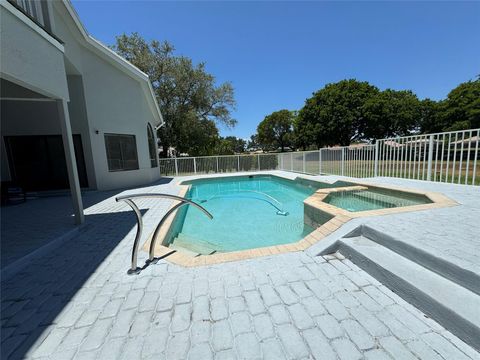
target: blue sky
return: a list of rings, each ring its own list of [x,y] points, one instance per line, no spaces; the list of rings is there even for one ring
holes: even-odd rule
[[[138,32],[147,39],[167,40],[174,44],[178,54],[189,56],[196,62],[205,61],[209,72],[215,75],[219,82],[231,81],[235,89],[237,108],[234,114],[239,123],[233,130],[221,129],[222,135],[234,135],[245,138],[254,133],[258,122],[271,112],[285,108],[292,110],[301,108],[306,98],[326,84],[348,78],[368,81],[380,88],[411,89],[421,98],[443,99],[455,85],[480,75],[480,2],[229,2],[93,1],[77,1],[72,1],[88,31],[99,40],[109,45],[114,43],[115,36],[124,33]]]

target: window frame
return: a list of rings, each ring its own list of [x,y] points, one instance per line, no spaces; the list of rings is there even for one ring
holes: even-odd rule
[[[139,166],[138,151],[136,139],[136,135],[132,134],[105,133],[104,134],[104,138],[106,154],[107,163],[108,171],[112,172],[135,171],[140,169]],[[133,161],[126,159],[123,155],[123,147],[120,141],[120,153],[121,159],[119,159],[121,164],[121,168],[116,169],[112,169],[110,165],[110,160],[117,160],[110,157],[111,151],[109,150],[107,138],[122,138],[133,139],[133,146],[135,150],[135,155],[136,167],[129,168],[125,167],[126,161]]]
[[[22,8],[24,12],[34,19],[40,24],[41,24],[43,28],[45,25],[43,10],[42,5],[39,1],[31,0],[12,0],[15,1],[15,2],[18,7]]]
[[[59,44],[64,45],[64,42],[55,35],[52,31],[51,20],[51,16],[50,11],[48,5],[45,1],[25,0],[5,0],[12,6],[19,11],[39,27],[43,31],[59,43]]]
[[[155,168],[158,167],[158,156],[156,148],[155,138],[155,134],[153,130],[153,128],[150,123],[147,123],[147,142],[149,153],[150,162],[151,168]],[[152,153],[153,150],[153,155]]]

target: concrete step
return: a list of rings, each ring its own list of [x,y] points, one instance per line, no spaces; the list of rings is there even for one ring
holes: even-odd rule
[[[200,254],[196,252],[178,245],[172,243],[169,247],[169,248],[177,251],[189,256],[196,257],[202,254]]]
[[[449,261],[447,257],[439,257],[433,254],[411,245],[392,236],[365,225],[361,225],[350,233],[344,236],[344,238],[363,236],[387,248],[440,275],[480,295],[480,275],[467,269],[461,267],[454,263]]]
[[[205,240],[193,237],[180,233],[174,240],[170,247],[171,248],[181,248],[189,250],[195,253],[205,255],[209,255],[214,253],[218,251],[218,246],[212,243]]]
[[[341,238],[337,247],[341,254],[349,258],[358,266],[370,274],[410,303],[414,305],[471,346],[480,351],[480,296],[466,288],[415,262],[363,236]]]

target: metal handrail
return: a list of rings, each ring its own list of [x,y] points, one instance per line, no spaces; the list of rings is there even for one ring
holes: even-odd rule
[[[180,203],[172,207],[161,219],[154,232],[151,242],[149,252],[149,258],[148,262],[154,262],[154,251],[158,233],[159,233],[161,227],[169,216],[179,208],[184,205],[192,205],[196,207],[204,213],[211,219],[213,219],[213,217],[205,208],[190,200],[179,196],[169,194],[157,193],[142,193],[136,194],[119,196],[114,199],[118,202],[123,201],[129,205],[133,210],[136,216],[137,222],[137,230],[131,256],[131,267],[127,272],[127,274],[139,274],[142,269],[137,266],[137,262],[138,248],[143,228],[142,214],[137,206],[132,199],[139,198],[163,198],[180,201]]]

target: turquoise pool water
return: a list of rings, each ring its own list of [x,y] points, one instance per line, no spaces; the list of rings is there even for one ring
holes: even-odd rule
[[[243,176],[195,180],[183,184],[192,184],[187,197],[205,207],[213,216],[213,220],[208,219],[202,212],[191,206],[185,207],[184,212],[177,217],[176,229],[173,234],[170,246],[190,250],[197,253],[209,254],[214,250],[220,252],[225,252],[292,243],[300,240],[314,229],[304,224],[304,212],[303,201],[321,187],[329,187],[348,186],[348,183],[338,182],[334,185],[304,180],[293,181],[273,176]]]
[[[347,191],[332,193],[327,196],[323,201],[340,208],[353,212],[408,206],[431,203],[432,201],[426,196],[419,194],[407,193],[399,191],[378,189],[368,189],[370,190]]]
[[[167,236],[167,245],[174,249],[193,254],[211,254],[217,252],[227,252],[292,243],[299,241],[311,232],[313,228],[304,223],[304,200],[320,188],[348,187],[356,184],[340,181],[330,184],[299,178],[291,180],[269,175],[254,175],[200,179],[182,183],[190,186],[186,196],[206,208],[213,216],[212,221],[195,207],[189,206],[183,207],[176,216]],[[324,201],[335,206],[353,212],[431,203],[426,196],[385,189],[370,188],[365,190],[335,192],[328,195]]]

